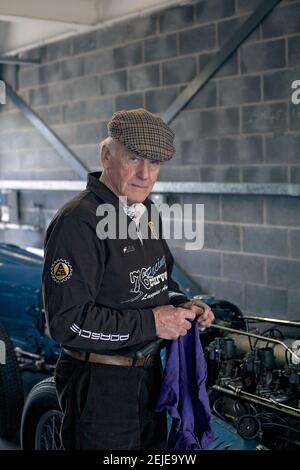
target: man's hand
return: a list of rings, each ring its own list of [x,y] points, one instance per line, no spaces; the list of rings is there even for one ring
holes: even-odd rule
[[[196,315],[195,311],[187,307],[181,308],[176,308],[171,305],[165,305],[153,309],[155,320],[156,332],[158,337],[171,340],[176,339],[180,336],[184,336],[191,327],[191,321],[195,319]]]
[[[198,321],[200,331],[204,331],[207,327],[209,327],[214,320],[215,318],[213,313],[210,307],[199,299],[196,299],[180,304],[180,307],[188,309],[194,312],[197,318],[197,323]]]

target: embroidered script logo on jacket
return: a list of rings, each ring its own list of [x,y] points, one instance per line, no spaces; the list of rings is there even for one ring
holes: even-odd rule
[[[140,300],[146,300],[155,296],[167,289],[167,282],[168,276],[166,268],[166,260],[165,256],[161,256],[153,265],[132,271],[129,273],[129,277],[130,283],[134,285],[129,292],[137,295],[133,298],[127,299],[122,302],[131,302],[136,300],[141,297],[143,298]],[[147,294],[147,291],[162,283],[165,284],[163,287],[150,294]],[[166,270],[161,273],[157,274],[163,267]]]

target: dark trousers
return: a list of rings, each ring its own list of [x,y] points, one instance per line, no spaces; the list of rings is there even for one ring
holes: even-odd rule
[[[161,367],[160,362],[148,368],[108,365],[86,362],[75,359],[62,352],[56,365],[55,376],[58,397],[63,414],[61,433],[62,442],[65,449],[120,450],[163,450],[166,445],[167,432],[166,417],[164,413],[157,413],[153,412],[161,382]]]

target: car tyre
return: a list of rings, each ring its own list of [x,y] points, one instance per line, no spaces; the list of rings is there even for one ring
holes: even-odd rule
[[[0,324],[1,357],[0,360],[0,437],[4,437],[6,438],[15,436],[19,429],[24,399],[23,386],[20,372],[17,360],[13,345],[3,325]]]
[[[56,393],[54,377],[49,377],[36,384],[29,393],[25,402],[21,424],[21,448],[24,450],[62,450],[62,446],[60,438],[60,430],[62,415]]]

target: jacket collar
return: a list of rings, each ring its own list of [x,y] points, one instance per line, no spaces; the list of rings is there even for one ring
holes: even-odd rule
[[[100,180],[101,172],[94,172],[88,174],[87,186],[86,187],[100,198],[106,202],[110,202],[111,203],[118,208],[119,204],[119,200],[117,196],[102,182]]]

